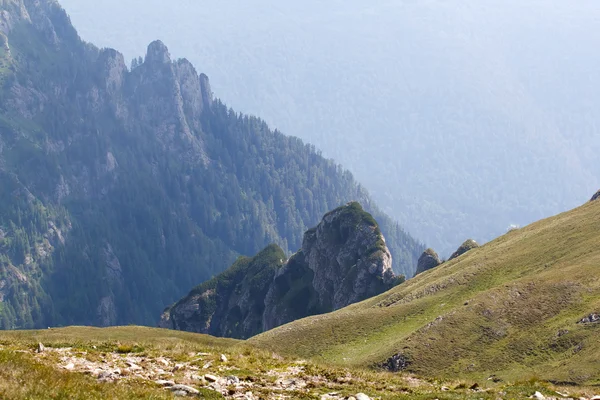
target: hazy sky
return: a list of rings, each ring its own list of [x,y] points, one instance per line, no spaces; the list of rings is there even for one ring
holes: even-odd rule
[[[411,232],[446,253],[470,236],[484,242],[503,232],[509,224],[523,224],[580,204],[600,187],[600,168],[595,157],[600,152],[600,72],[600,3],[596,0],[567,1],[547,0],[467,0],[381,1],[371,4],[361,1],[281,1],[165,0],[60,0],[84,39],[123,51],[127,58],[144,54],[149,41],[162,39],[175,57],[186,57],[210,77],[215,94],[237,110],[257,115],[286,133],[307,139],[350,169],[391,215],[399,219]]]

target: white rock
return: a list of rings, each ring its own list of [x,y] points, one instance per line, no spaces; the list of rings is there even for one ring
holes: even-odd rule
[[[175,372],[184,368],[184,365],[182,364],[176,364],[173,369],[173,372]]]
[[[36,351],[38,353],[42,353],[44,352],[46,348],[45,347],[42,343],[38,343],[38,345]]]
[[[187,396],[187,392],[180,390],[174,392],[174,396],[179,397],[185,397]]]
[[[359,393],[355,395],[356,400],[371,400],[370,397],[363,393]]]
[[[530,398],[538,400],[545,400],[546,398],[545,396],[538,391],[536,391]]]
[[[221,362],[226,362],[228,361],[227,357],[223,354],[221,354],[220,357]]]
[[[217,376],[209,374],[204,375],[204,377],[207,381],[211,382],[215,382],[218,381],[219,378]]]
[[[600,400],[600,395],[596,395],[594,396],[589,400]]]
[[[69,363],[65,366],[63,367],[67,370],[73,370],[75,366],[73,363]]]
[[[159,380],[155,381],[155,383],[161,386],[171,386],[175,385],[174,381],[166,380]]]
[[[207,369],[211,367],[212,363],[212,361],[211,361],[207,363],[201,368],[206,369]]]
[[[200,394],[199,390],[189,386],[180,384],[176,384],[169,388],[169,390],[176,392],[178,391],[182,391],[187,393],[188,394]]]
[[[132,362],[128,362],[126,363],[128,366],[130,371],[137,371],[142,370],[142,367],[141,367],[136,364]]]

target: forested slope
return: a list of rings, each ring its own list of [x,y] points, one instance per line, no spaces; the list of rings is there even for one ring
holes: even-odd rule
[[[469,236],[482,244],[505,232],[510,225],[523,225],[577,206],[600,185],[600,168],[596,160],[600,147],[600,90],[600,54],[600,35],[595,34],[600,18],[600,8],[595,0],[568,2],[561,0],[433,0],[428,2],[403,0],[368,2],[357,0],[286,2],[271,0],[218,0],[165,2],[161,0],[148,0],[142,4],[133,0],[60,0],[85,38],[107,45],[118,45],[128,58],[140,55],[149,41],[159,34],[175,54],[189,57],[207,73],[223,99],[233,106],[259,115],[275,127],[312,143],[351,170],[387,213],[446,258]]]
[[[355,182],[351,174],[298,139],[271,130],[262,120],[235,112],[213,97],[207,76],[199,74],[187,60],[172,61],[165,45],[158,41],[151,44],[141,65],[129,71],[120,53],[83,43],[56,1],[2,0],[0,19],[1,59],[0,82],[0,326],[6,328],[76,324],[155,324],[161,310],[192,287],[224,269],[240,254],[253,254],[274,241],[286,251],[300,247],[303,231],[315,225],[324,212],[352,200],[359,200],[378,218],[391,250],[396,270],[411,276],[422,246],[378,210],[362,187]]]

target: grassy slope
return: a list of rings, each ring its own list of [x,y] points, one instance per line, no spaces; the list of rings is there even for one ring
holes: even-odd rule
[[[130,355],[148,360],[158,357],[165,358],[174,363],[201,366],[210,360],[211,368],[199,368],[198,374],[234,375],[247,382],[254,382],[254,387],[249,388],[257,398],[278,399],[283,393],[290,399],[320,399],[324,393],[336,392],[346,396],[360,392],[384,399],[471,399],[524,398],[538,390],[551,396],[555,390],[568,391],[574,395],[589,395],[594,391],[586,388],[561,388],[534,381],[523,381],[509,385],[482,381],[479,389],[469,389],[474,381],[465,380],[425,381],[407,375],[329,366],[282,357],[267,351],[256,349],[243,342],[230,339],[220,339],[198,334],[139,327],[119,327],[102,329],[82,327],[72,327],[39,331],[0,331],[0,398],[8,400],[15,399],[170,399],[174,396],[150,380],[126,377],[116,382],[100,382],[88,374],[67,371],[60,366],[68,362],[61,358],[61,350],[68,350],[70,354],[92,361],[110,360],[112,355],[126,357]],[[268,388],[274,386],[278,374],[300,366],[303,371],[293,377],[310,382],[306,389],[299,391],[288,391]],[[202,391],[199,397],[209,399],[223,399],[222,395],[210,390],[200,381],[186,382],[182,368],[169,379],[190,384]],[[37,355],[34,350],[39,341],[53,349]],[[219,361],[219,353],[227,354],[228,362]],[[200,361],[196,361],[199,354],[203,355]]]
[[[600,384],[600,379],[595,373],[600,366],[595,350],[600,344],[600,325],[587,326],[576,323],[587,314],[600,311],[600,202],[593,202],[574,210],[511,232],[436,269],[427,272],[379,296],[331,314],[300,320],[260,335],[250,340],[254,344],[280,352],[342,365],[370,366],[381,362],[400,351],[410,359],[410,371],[429,376],[483,378],[493,374],[509,380],[530,376],[555,381],[582,384]]]

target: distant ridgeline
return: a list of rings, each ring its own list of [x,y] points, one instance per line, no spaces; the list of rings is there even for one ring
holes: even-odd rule
[[[129,71],[120,53],[83,43],[56,0],[5,0],[0,2],[0,328],[25,328],[73,324],[155,324],[162,309],[189,291],[192,284],[204,281],[224,270],[241,254],[255,254],[270,243],[278,243],[282,255],[302,246],[302,232],[315,225],[325,212],[350,201],[359,201],[376,217],[387,240],[396,273],[413,276],[423,246],[377,209],[364,189],[354,181],[352,175],[299,140],[271,130],[262,120],[237,113],[213,98],[207,76],[198,74],[188,60],[171,61],[167,48],[159,41],[150,44],[145,58]]]
[[[244,339],[292,321],[312,315],[330,312],[382,293],[405,280],[403,276],[395,276],[391,267],[392,262],[391,255],[377,224],[371,215],[363,210],[360,204],[354,202],[326,214],[319,225],[305,233],[302,248],[287,261],[284,251],[276,245],[268,246],[253,258],[241,257],[225,272],[195,288],[190,294],[164,312],[159,327]]]

